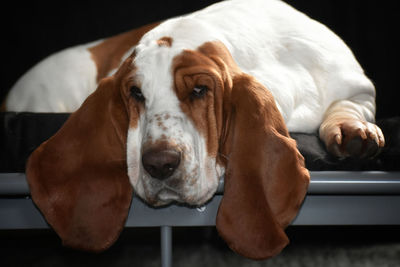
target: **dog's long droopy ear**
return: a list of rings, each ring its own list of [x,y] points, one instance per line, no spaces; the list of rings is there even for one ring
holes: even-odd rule
[[[110,77],[102,81],[98,88],[66,122],[57,133],[33,152],[28,161],[26,172],[33,200],[45,217],[47,221],[62,239],[64,245],[79,249],[98,252],[107,248],[115,242],[123,228],[129,209],[132,196],[132,189],[127,174],[125,144],[128,121],[128,117],[119,90],[113,90],[115,85],[114,77]]]
[[[304,159],[298,151],[294,140],[290,138],[282,117],[275,104],[273,97],[266,88],[249,75],[239,74],[233,80],[233,86],[230,99],[231,103],[229,130],[223,153],[227,156],[228,160],[225,175],[225,185],[224,194],[217,216],[217,228],[221,236],[234,251],[249,258],[258,259],[265,259],[278,254],[289,241],[283,229],[294,219],[304,199],[309,181],[309,174],[304,165]]]

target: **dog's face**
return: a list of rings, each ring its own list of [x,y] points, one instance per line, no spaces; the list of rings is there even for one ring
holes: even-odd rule
[[[220,138],[222,125],[222,100],[226,82],[220,66],[206,53],[181,49],[174,47],[173,42],[169,37],[149,44],[137,46],[134,53],[124,64],[116,75],[116,79],[123,81],[120,85],[130,117],[130,123],[127,138],[127,158],[128,174],[136,194],[150,204],[156,206],[164,205],[173,201],[182,202],[192,205],[201,205],[211,198],[218,186],[219,178],[223,173],[223,166],[217,162],[218,142]],[[216,44],[208,44],[209,48]]]

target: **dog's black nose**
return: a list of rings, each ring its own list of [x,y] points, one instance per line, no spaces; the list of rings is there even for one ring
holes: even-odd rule
[[[181,153],[175,150],[171,149],[160,150],[158,149],[149,149],[143,153],[142,158],[142,163],[145,170],[154,178],[161,180],[163,180],[171,176],[180,164],[181,157]]]

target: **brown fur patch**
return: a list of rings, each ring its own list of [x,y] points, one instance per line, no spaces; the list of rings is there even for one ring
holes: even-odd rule
[[[189,50],[184,51],[179,55],[175,57],[173,65],[175,85],[175,91],[181,102],[181,107],[183,111],[193,122],[197,129],[206,140],[208,154],[212,157],[217,157],[217,162],[221,161],[217,156],[220,143],[224,140],[226,123],[230,120],[224,116],[224,103],[229,103],[229,99],[225,99],[232,87],[231,72],[237,69],[235,64],[228,51],[222,43],[218,42],[207,42],[195,51]],[[202,98],[194,99],[190,96],[195,86],[208,86],[209,90]]]
[[[164,37],[163,37],[158,40],[157,39],[157,43],[160,47],[162,46],[171,47],[173,42],[173,39],[170,37],[166,36]]]
[[[126,151],[126,138],[128,127],[128,116],[121,99],[121,94],[115,87],[117,81],[113,76],[103,80],[96,91],[88,97],[79,109],[71,115],[59,131],[32,153],[28,161],[26,172],[33,200],[48,222],[63,240],[63,244],[73,248],[97,252],[105,250],[115,242],[123,228],[128,214],[132,196],[132,187],[127,176]]]
[[[115,36],[104,40],[104,41],[99,44],[88,49],[97,67],[98,72],[97,77],[97,81],[99,81],[103,78],[112,70],[116,68],[120,65],[122,57],[125,53],[139,42],[143,35],[154,28],[160,24],[160,22],[150,24],[141,27]]]
[[[114,77],[116,84],[116,88],[118,88],[121,92],[122,99],[126,109],[129,115],[129,128],[134,128],[138,127],[138,122],[140,115],[144,109],[144,105],[136,100],[131,96],[130,87],[133,85],[141,87],[137,84],[131,78],[136,70],[136,66],[132,62],[135,55],[132,54],[122,63],[118,70],[115,74]]]

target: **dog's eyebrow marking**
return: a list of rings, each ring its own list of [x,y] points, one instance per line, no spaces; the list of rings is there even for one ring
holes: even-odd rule
[[[157,39],[157,43],[160,47],[162,46],[171,47],[172,45],[173,40],[172,38],[168,36],[165,36],[163,37],[158,40]]]

